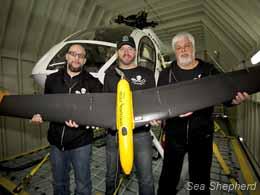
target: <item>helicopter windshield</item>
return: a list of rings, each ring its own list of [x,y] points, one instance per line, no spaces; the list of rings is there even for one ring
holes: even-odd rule
[[[112,27],[108,27],[98,28],[91,30],[83,30],[67,38],[66,41],[75,40],[92,40],[103,41],[108,42],[115,43],[119,40],[120,40],[122,36],[126,35],[130,35],[134,29],[135,28],[125,26],[125,27],[120,26],[116,26]]]
[[[83,68],[89,72],[98,72],[101,67],[111,58],[116,51],[116,48],[108,46],[96,44],[82,43],[78,43],[80,44],[84,47],[87,53],[87,60]],[[47,67],[47,70],[56,70],[62,68],[63,68],[66,63],[65,56],[68,49],[71,45],[72,44],[67,44],[56,54]]]

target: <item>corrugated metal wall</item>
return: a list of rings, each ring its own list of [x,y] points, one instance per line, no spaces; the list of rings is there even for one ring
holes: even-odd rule
[[[243,141],[245,145],[249,152],[253,162],[260,172],[260,121],[259,123],[260,117],[260,103],[256,101],[247,101],[247,102],[239,106],[237,110],[238,110],[238,115],[236,129],[239,136],[243,138]],[[254,99],[255,97],[251,98]]]
[[[6,117],[0,117],[0,161],[8,157],[24,152],[29,151],[36,148],[47,144],[46,138],[46,134],[47,124],[41,126],[30,124],[28,120]],[[4,87],[6,89],[12,94],[31,94],[38,90],[38,88],[30,77],[30,75],[34,62],[29,60],[20,59],[12,57],[6,56],[1,56],[0,61],[0,87]],[[21,104],[24,102],[20,102]]]

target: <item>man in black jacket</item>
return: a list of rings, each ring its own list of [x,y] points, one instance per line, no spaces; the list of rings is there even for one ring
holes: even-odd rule
[[[70,195],[69,174],[71,164],[74,170],[76,187],[75,192],[76,195],[91,195],[92,188],[90,171],[91,153],[91,145],[93,134],[92,130],[86,129],[86,127],[80,126],[74,121],[70,120],[63,123],[50,122],[48,133],[48,140],[51,146],[51,152],[50,159],[52,168],[54,195]],[[65,93],[75,93],[82,94],[92,92],[97,92],[101,91],[102,87],[98,80],[82,69],[82,68],[86,61],[86,51],[82,45],[78,44],[74,44],[69,47],[66,57],[67,65],[59,71],[48,76],[46,80],[44,94]],[[34,123],[42,123],[43,119],[39,114],[35,114],[31,121]]]
[[[184,156],[186,152],[188,152],[190,184],[191,189],[190,194],[195,195],[210,194],[210,171],[212,158],[213,124],[212,114],[214,107],[209,107],[194,112],[190,112],[167,120],[164,128],[165,130],[165,139],[164,158],[162,170],[159,183],[158,195],[165,195],[169,194],[173,195],[177,193],[177,187],[179,180]],[[195,42],[192,35],[184,32],[176,35],[172,41],[172,47],[176,56],[176,60],[171,64],[170,68],[166,69],[160,73],[158,85],[165,85],[182,81],[196,79],[218,73],[218,70],[214,68],[214,66],[203,61],[195,58]],[[229,103],[235,105],[239,104],[248,98],[248,94],[239,92],[235,98]],[[197,185],[198,191],[191,187]]]
[[[133,130],[134,154],[134,161],[138,183],[139,191],[139,195],[154,195],[154,182],[152,172],[152,139],[149,131],[151,127],[147,126],[141,126]],[[134,62],[136,55],[136,48],[135,43],[133,38],[129,36],[123,36],[121,40],[117,44],[118,63],[117,68],[123,72],[130,85],[131,90],[140,90],[154,87],[155,85],[154,75],[152,71],[146,68],[137,65]],[[107,137],[106,154],[106,164],[107,168],[106,177],[106,195],[114,195],[119,181],[120,169],[118,153],[118,139],[116,130],[109,129]],[[106,73],[104,81],[104,92],[116,92],[117,88],[117,84],[121,77],[116,72],[114,68]],[[157,121],[150,121],[151,125],[157,125]]]

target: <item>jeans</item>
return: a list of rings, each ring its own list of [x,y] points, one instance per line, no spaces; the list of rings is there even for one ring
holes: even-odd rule
[[[75,191],[75,195],[91,195],[92,187],[90,169],[92,146],[91,144],[70,150],[60,151],[56,146],[52,145],[51,146],[50,160],[51,162],[53,177],[53,181],[54,195],[70,195],[70,178],[69,173],[72,166],[74,172],[76,188]]]
[[[139,195],[154,195],[154,184],[152,170],[152,138],[149,131],[144,132],[134,133],[133,140],[134,138],[134,162],[139,189]],[[109,133],[107,137],[106,154],[106,162],[107,166],[106,179],[106,195],[112,195],[115,190],[117,186],[119,181],[120,167],[118,148],[117,136]]]

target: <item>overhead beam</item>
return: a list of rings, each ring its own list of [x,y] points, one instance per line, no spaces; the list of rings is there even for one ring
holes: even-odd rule
[[[71,28],[72,29],[71,33],[75,32],[79,30],[78,26],[81,20],[80,20],[82,15],[85,10],[85,8],[88,2],[88,0],[77,0],[78,3],[79,1],[79,10],[75,13],[74,20],[74,21]]]
[[[63,6],[62,5],[63,9],[59,11],[61,11],[61,13],[59,18],[59,22],[57,26],[56,27],[55,33],[52,40],[53,40],[53,43],[57,43],[64,39],[67,36],[63,34],[67,32],[64,32],[65,26],[66,28],[69,12],[70,8],[74,2],[72,1],[64,1],[62,2]]]
[[[184,16],[186,15],[190,15],[190,13],[194,13],[195,14],[202,11],[201,1],[192,1],[192,3],[188,3],[184,5],[180,6],[182,7],[177,7],[171,6],[166,9],[166,7],[165,7],[162,9],[157,9],[155,8],[154,10],[159,13],[159,18],[162,20],[167,20],[167,18],[176,17]],[[148,18],[151,20],[156,20],[157,18],[152,16]]]
[[[249,35],[240,35],[244,32],[245,32],[241,27],[239,23],[235,22],[235,18],[232,17],[230,11],[227,13],[228,8],[222,3],[217,2],[213,1],[208,1],[208,3],[204,6],[208,8],[207,12],[211,14],[212,18],[215,20],[219,27],[221,27],[229,34],[231,34],[230,38],[233,39],[234,42],[238,42],[244,50],[248,50],[250,47],[250,42],[249,44],[245,37]]]
[[[46,14],[45,18],[47,19],[43,20],[42,21],[41,25],[43,26],[42,29],[42,30],[39,34],[40,39],[38,45],[38,47],[36,51],[36,58],[38,58],[42,55],[43,43],[45,41],[46,37],[46,33],[48,30],[49,24],[50,26],[51,18],[51,14],[53,13],[55,4],[55,1],[51,0],[48,0],[48,4],[45,14]]]
[[[25,22],[23,26],[23,29],[21,29],[21,32],[19,41],[17,49],[17,54],[18,58],[17,65],[17,70],[18,92],[19,94],[23,94],[23,69],[21,60],[22,56],[23,47],[25,43],[24,42],[30,24],[32,12],[35,2],[35,0],[30,0],[29,3],[25,18],[24,20]]]
[[[202,28],[202,23],[200,22],[196,23],[190,25],[174,26],[171,27],[167,29],[167,33],[165,30],[161,30],[159,31],[155,30],[156,33],[161,35],[164,34],[175,33],[183,31],[189,31],[189,29],[200,28]]]
[[[93,20],[93,16],[95,12],[97,6],[95,2],[96,1],[91,0],[89,3],[88,8],[89,11],[88,12],[86,15],[84,26],[84,28],[88,28],[90,23],[91,23],[91,20]]]
[[[2,29],[1,27],[0,36],[0,52],[3,47],[4,41],[6,34],[6,30],[9,23],[10,15],[12,14],[13,6],[13,0],[9,0],[11,1],[3,1],[1,4],[1,13],[7,13],[5,14],[1,14],[1,18],[0,18]]]
[[[106,26],[112,23],[113,21],[112,22],[113,16],[113,12],[105,10],[101,21],[100,24],[101,25]]]
[[[104,13],[104,9],[102,7],[98,6],[96,6],[96,8],[95,13],[94,11],[92,17],[91,15],[92,19],[90,21],[89,25],[91,28],[99,26],[103,17]]]
[[[216,24],[209,19],[211,18],[205,18],[203,21],[203,22],[205,26],[205,33],[209,33],[214,35],[219,41],[221,43],[235,56],[238,60],[242,58],[242,59],[245,58],[245,55],[241,49],[235,45],[234,44],[232,40],[227,36],[226,35],[221,29],[215,27]]]
[[[194,24],[192,23],[196,23],[201,22],[201,17],[199,16],[194,17],[190,16],[184,19],[183,17],[182,19],[180,18],[179,20],[175,20],[174,22],[171,20],[166,21],[162,23],[158,26],[155,29],[156,33],[158,31],[164,31],[170,28],[175,27],[188,25],[187,26]]]
[[[213,12],[212,14],[212,10],[208,9],[205,10],[206,14],[206,17],[205,15],[204,21],[210,29],[214,29],[214,31],[219,32],[223,37],[227,38],[226,42],[229,42],[230,45],[235,46],[235,48],[239,48],[237,49],[236,49],[240,57],[243,52],[243,56],[246,52],[246,51],[241,42],[238,41],[240,40],[235,39],[236,35],[234,35],[234,33],[226,29],[230,28],[229,27],[229,25],[225,23],[223,23],[222,19],[220,20]],[[209,25],[212,24],[214,25]]]

